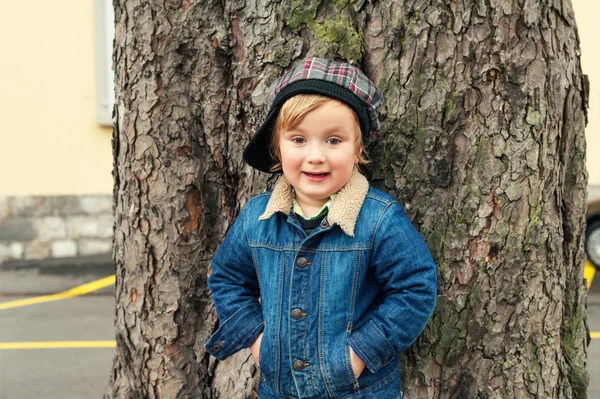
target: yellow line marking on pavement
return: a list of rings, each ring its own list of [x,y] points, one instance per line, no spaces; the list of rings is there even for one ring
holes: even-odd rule
[[[64,341],[52,342],[0,342],[0,350],[29,349],[46,349],[69,348],[112,348],[116,347],[116,341]]]
[[[0,303],[0,310],[2,310],[19,307],[54,301],[66,299],[86,294],[103,288],[115,284],[116,278],[114,275],[97,280],[68,290],[60,293],[30,298],[26,299]]]
[[[0,303],[0,310],[8,309],[70,298],[86,294],[106,287],[116,283],[116,276],[113,275],[108,277],[85,284],[57,294],[43,296],[8,302]],[[0,350],[5,349],[29,349],[52,348],[111,348],[117,346],[115,341],[62,341],[58,342],[26,342],[0,343]],[[591,339],[600,339],[600,332],[590,332]]]
[[[590,289],[596,270],[596,269],[593,265],[589,260],[586,260],[586,262],[584,270],[584,277],[586,280],[586,287],[589,292],[589,288]]]

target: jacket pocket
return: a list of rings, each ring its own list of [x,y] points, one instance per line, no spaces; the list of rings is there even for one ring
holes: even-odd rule
[[[352,370],[349,345],[345,341],[343,335],[331,340],[328,346],[326,343],[327,353],[325,358],[326,370],[327,373],[326,382],[329,392],[335,397],[344,397],[356,393],[359,387],[359,384]]]
[[[354,390],[357,391],[360,387],[360,385],[357,378],[354,373],[352,366],[350,348],[349,344],[346,342],[344,343],[345,349],[345,362],[347,366],[348,374]]]
[[[265,328],[263,335],[260,345],[259,350],[259,358],[261,377],[262,381],[273,388],[274,379],[272,374],[273,372],[273,360],[272,351],[270,350],[271,344],[270,335]]]

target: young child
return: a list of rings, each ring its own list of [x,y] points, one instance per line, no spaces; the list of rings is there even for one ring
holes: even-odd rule
[[[358,163],[365,163],[363,140],[376,138],[380,128],[376,110],[381,101],[381,93],[363,73],[351,65],[318,58],[309,58],[299,63],[271,85],[267,118],[244,151],[245,162],[264,172],[284,172],[274,189],[248,201],[232,226],[212,263],[214,270],[208,281],[221,325],[205,346],[209,353],[222,360],[244,348],[250,348],[261,373],[258,394],[260,399],[304,398],[391,399],[402,397],[398,355],[411,345],[424,328],[434,309],[437,285],[436,271],[430,252],[398,202],[391,196],[370,186],[357,169]]]

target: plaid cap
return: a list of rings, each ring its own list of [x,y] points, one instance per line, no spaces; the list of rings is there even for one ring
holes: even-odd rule
[[[282,105],[290,98],[297,94],[304,93],[319,94],[340,100],[350,106],[359,118],[363,140],[373,140],[377,138],[381,127],[376,109],[382,103],[382,96],[381,92],[366,75],[353,65],[320,58],[311,57],[300,62],[273,83],[270,87],[267,116],[264,122],[259,128],[245,149],[243,155],[244,160],[256,169],[269,173],[271,168],[277,162],[270,154],[269,147],[271,142],[272,130]]]

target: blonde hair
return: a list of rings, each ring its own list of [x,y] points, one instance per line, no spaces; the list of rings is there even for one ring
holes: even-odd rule
[[[279,112],[277,119],[272,130],[271,142],[269,148],[270,153],[277,162],[270,170],[272,172],[280,172],[282,168],[280,151],[279,147],[281,132],[296,127],[308,113],[329,101],[345,105],[346,104],[336,99],[317,94],[298,94],[285,101]],[[355,126],[355,151],[359,164],[367,164],[371,162],[368,159],[362,138],[362,134],[358,117],[353,110]]]

